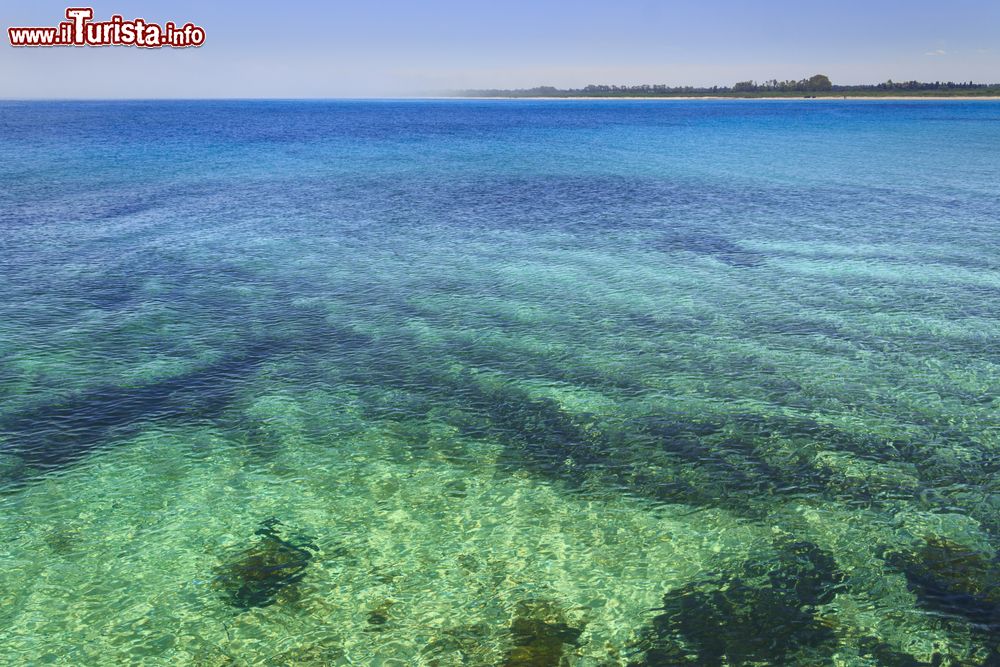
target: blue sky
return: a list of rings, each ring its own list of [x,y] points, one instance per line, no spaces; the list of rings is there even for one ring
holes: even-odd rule
[[[93,6],[98,20],[115,13],[161,23],[193,21],[207,29],[207,43],[199,49],[74,48],[14,49],[7,44],[6,27],[57,24],[67,5],[46,0],[4,0],[0,13],[4,44],[0,49],[0,96],[7,98],[52,97],[310,97],[408,95],[474,87],[582,86],[591,83],[665,83],[673,85],[726,85],[742,79],[799,78],[825,72],[837,83],[872,83],[887,80],[1000,80],[1000,0],[843,0],[825,3],[787,0],[601,0],[434,0],[227,2],[103,0]]]

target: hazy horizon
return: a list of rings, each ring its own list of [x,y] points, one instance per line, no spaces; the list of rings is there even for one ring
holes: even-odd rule
[[[5,99],[312,98],[431,96],[472,89],[580,88],[589,84],[699,86],[728,86],[740,80],[801,79],[822,72],[838,84],[872,84],[892,80],[997,82],[1000,77],[1000,6],[962,0],[946,6],[924,0],[906,3],[894,0],[878,5],[849,0],[832,9],[802,6],[787,0],[771,0],[750,8],[733,0],[712,3],[676,2],[666,7],[649,0],[627,0],[614,4],[585,0],[572,4],[515,2],[477,7],[452,0],[433,0],[418,7],[396,0],[372,6],[340,2],[292,1],[276,6],[261,2],[223,3],[209,7],[193,2],[111,2],[94,5],[95,20],[106,20],[113,14],[156,22],[193,22],[206,28],[207,42],[200,48],[151,50],[123,47],[12,48],[7,41],[6,27],[53,26],[64,20],[65,3],[11,0],[3,13],[4,46],[0,51],[0,97]]]

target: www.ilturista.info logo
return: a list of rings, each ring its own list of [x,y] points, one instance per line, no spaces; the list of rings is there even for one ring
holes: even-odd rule
[[[150,48],[170,47],[174,48],[199,47],[205,42],[205,29],[189,22],[180,27],[172,21],[161,25],[147,22],[141,18],[126,20],[120,15],[114,15],[107,21],[93,22],[94,10],[88,7],[72,7],[65,10],[67,20],[54,27],[8,27],[8,34],[11,45],[17,47],[92,46],[132,46]]]

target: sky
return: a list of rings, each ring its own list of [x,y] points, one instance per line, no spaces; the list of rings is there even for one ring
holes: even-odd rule
[[[1000,81],[1000,0],[844,0],[823,3],[806,0],[342,0],[147,1],[103,0],[93,6],[96,20],[106,20],[113,14],[155,22],[196,23],[207,30],[205,45],[187,49],[142,49],[130,47],[12,48],[5,33],[9,26],[54,26],[64,19],[66,4],[46,0],[3,0],[0,10],[0,98],[226,98],[372,97],[426,95],[471,88],[579,87],[589,84],[729,85],[740,80],[799,79],[823,72],[838,84],[909,80]]]

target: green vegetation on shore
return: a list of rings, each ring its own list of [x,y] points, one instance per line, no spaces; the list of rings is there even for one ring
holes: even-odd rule
[[[780,81],[774,79],[762,82],[750,81],[737,82],[731,86],[714,86],[710,87],[651,85],[590,85],[576,89],[561,89],[550,86],[542,86],[526,89],[487,89],[459,91],[457,95],[475,97],[558,97],[562,98],[585,97],[648,97],[652,98],[702,96],[711,97],[756,98],[799,96],[806,97],[894,97],[899,96],[928,97],[987,97],[1000,96],[1000,83],[950,82],[895,82],[891,80],[874,85],[834,85],[826,75],[818,74],[807,79]]]

